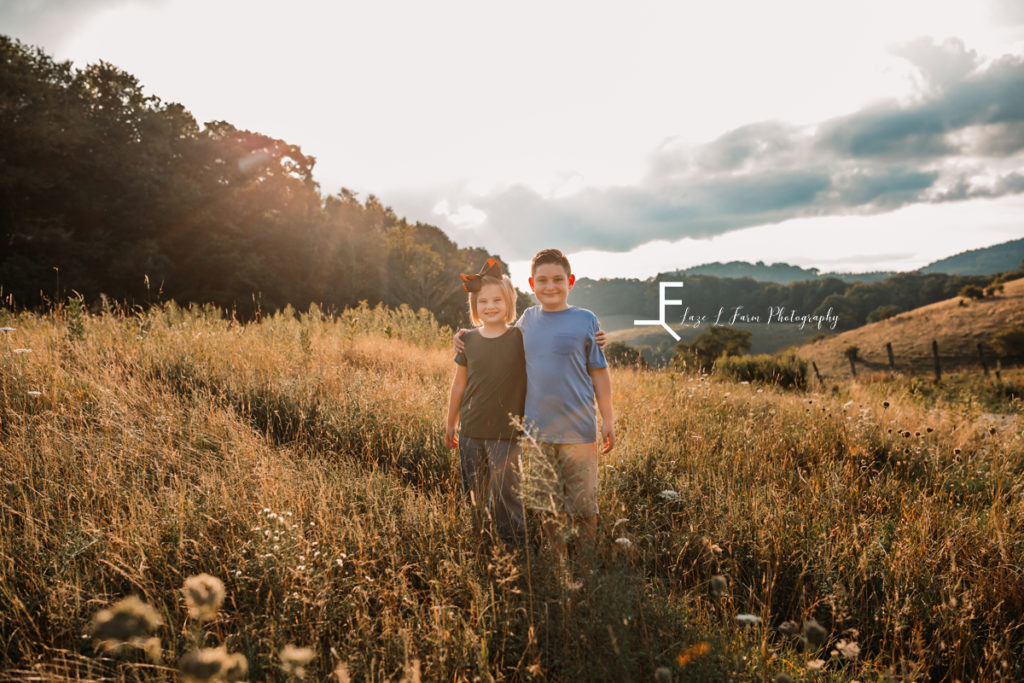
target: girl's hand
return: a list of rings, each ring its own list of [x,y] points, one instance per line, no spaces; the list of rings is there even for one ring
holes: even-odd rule
[[[599,325],[599,329],[595,336],[595,340],[599,347],[603,350],[606,344],[606,335],[604,331],[600,327],[600,322]]]
[[[461,338],[464,333],[469,330],[462,328],[455,333],[454,338],[454,349],[457,354],[464,352],[465,345]]]
[[[450,448],[454,449],[458,447],[458,442],[455,436],[455,425],[447,425],[446,430],[445,440],[445,444]]]

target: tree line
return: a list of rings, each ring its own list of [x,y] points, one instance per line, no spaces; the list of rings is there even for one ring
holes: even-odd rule
[[[442,324],[464,324],[466,301],[457,274],[476,271],[490,253],[480,248],[460,248],[435,226],[408,222],[371,194],[363,200],[347,188],[325,198],[313,176],[315,159],[295,145],[218,120],[200,126],[185,107],[145,94],[137,78],[104,61],[79,69],[8,37],[0,36],[0,290],[6,303],[31,308],[78,293],[90,303],[102,294],[131,304],[159,298],[214,303],[245,317],[290,305],[302,309],[313,301],[328,309],[357,305],[361,300],[429,309]]]
[[[663,274],[648,280],[618,278],[598,280],[580,278],[573,289],[573,304],[598,311],[605,316],[623,314],[633,315],[637,319],[658,319],[659,285],[660,281],[682,281],[682,289],[670,289],[666,298],[682,300],[692,314],[705,314],[714,319],[720,306],[724,308],[728,316],[736,306],[742,306],[744,312],[766,316],[770,307],[794,309],[801,314],[825,315],[829,308],[838,319],[836,331],[850,329],[908,310],[956,296],[966,286],[986,287],[995,281],[992,275],[978,276],[912,272],[896,274],[879,282],[845,282],[837,278],[828,277],[785,284],[757,281],[750,278],[722,278],[708,275],[682,276],[678,274]],[[673,306],[668,310],[667,323],[679,323],[683,312],[683,307]]]

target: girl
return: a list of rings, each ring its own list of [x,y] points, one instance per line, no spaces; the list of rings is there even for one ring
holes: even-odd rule
[[[455,356],[456,370],[450,391],[445,442],[451,448],[459,447],[463,489],[473,512],[474,528],[481,531],[485,508],[494,521],[498,535],[509,546],[522,545],[524,534],[524,508],[520,489],[521,455],[517,429],[510,418],[522,417],[526,391],[526,372],[522,336],[519,328],[509,325],[516,320],[515,291],[508,277],[502,274],[500,261],[490,258],[478,275],[462,275],[464,290],[468,292],[470,318],[477,327],[463,334],[464,350]]]

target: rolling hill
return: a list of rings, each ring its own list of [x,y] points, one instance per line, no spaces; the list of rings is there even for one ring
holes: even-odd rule
[[[1024,326],[1024,278],[1006,282],[1003,293],[983,300],[967,300],[956,297],[911,310],[888,319],[866,325],[798,347],[797,353],[809,361],[814,361],[825,379],[850,378],[850,368],[843,351],[852,344],[858,347],[860,359],[857,364],[858,375],[889,370],[886,343],[892,343],[896,371],[911,374],[930,374],[933,368],[932,341],[937,341],[942,371],[975,367],[980,371],[977,344],[986,340],[993,334],[1008,326]],[[990,365],[994,362],[988,350]]]

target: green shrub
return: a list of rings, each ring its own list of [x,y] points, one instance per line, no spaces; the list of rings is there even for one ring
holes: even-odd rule
[[[887,305],[883,306],[879,306],[870,313],[867,318],[868,322],[874,322],[884,320],[892,317],[900,313],[901,311],[900,307],[893,305]]]
[[[604,350],[604,353],[610,365],[617,367],[647,367],[647,363],[641,352],[637,349],[623,342],[616,341],[608,344]]]
[[[984,290],[980,287],[976,285],[966,285],[958,291],[958,296],[966,298],[976,299],[980,299],[984,298],[985,294]]]
[[[784,388],[806,389],[807,362],[792,352],[780,357],[765,354],[752,356],[722,356],[715,365],[716,373],[726,378],[738,381],[747,381],[774,384]]]
[[[696,337],[692,343],[688,344],[681,342],[676,345],[672,361],[673,367],[682,368],[700,369],[706,372],[711,370],[721,356],[738,356],[748,352],[751,345],[751,332],[724,326],[715,326]]]

